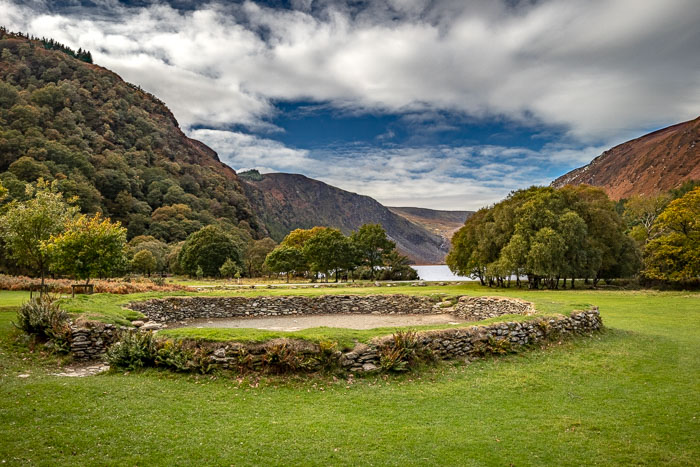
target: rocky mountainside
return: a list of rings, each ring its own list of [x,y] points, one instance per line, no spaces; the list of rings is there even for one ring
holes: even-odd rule
[[[246,193],[258,217],[266,226],[272,238],[280,242],[288,232],[297,228],[310,228],[317,225],[339,228],[345,235],[367,223],[378,223],[382,225],[391,239],[395,241],[400,251],[417,263],[426,264],[442,263],[450,245],[439,235],[398,215],[371,198],[346,191],[298,174],[275,173],[261,175],[256,172],[241,173]]]
[[[700,117],[693,120],[668,127],[616,146],[597,157],[588,165],[574,170],[554,180],[552,186],[559,187],[569,184],[588,184],[604,188],[610,197],[617,200],[639,194],[651,194],[669,190],[678,186],[686,180],[700,180]]]
[[[471,211],[449,211],[410,207],[388,207],[388,209],[410,221],[423,227],[429,231],[442,237],[449,242],[455,232],[464,225],[464,222],[475,212]]]
[[[88,62],[89,53],[75,53],[65,46],[44,40],[32,39],[0,29],[0,180],[14,198],[24,197],[24,185],[40,178],[58,183],[60,191],[69,196],[78,196],[81,210],[88,213],[101,212],[127,226],[129,237],[146,233],[167,242],[179,241],[205,225],[217,223],[229,229],[240,229],[255,237],[265,235],[264,227],[259,226],[234,170],[219,161],[215,152],[202,143],[188,138],[180,129],[176,120],[165,104],[154,96],[124,81],[113,72]]]

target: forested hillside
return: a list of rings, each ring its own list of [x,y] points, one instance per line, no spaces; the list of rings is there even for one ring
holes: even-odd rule
[[[229,229],[243,229],[258,239],[266,233],[256,220],[234,171],[219,161],[215,152],[202,143],[186,137],[166,105],[155,97],[126,82],[110,71],[86,62],[90,52],[81,51],[79,55],[54,42],[35,40],[0,30],[0,181],[9,191],[11,198],[22,199],[25,195],[25,185],[41,178],[58,183],[59,189],[68,197],[77,196],[80,209],[86,213],[101,212],[127,227],[129,238],[139,235],[151,235],[165,242],[180,241],[207,224],[219,224]]]

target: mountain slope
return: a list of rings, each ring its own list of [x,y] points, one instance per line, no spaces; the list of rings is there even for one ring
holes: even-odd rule
[[[245,191],[259,219],[264,222],[273,239],[280,241],[287,233],[297,228],[310,228],[318,225],[338,228],[346,235],[366,223],[380,223],[400,250],[416,262],[433,264],[442,262],[450,246],[442,238],[392,212],[372,198],[345,191],[316,180],[297,174],[273,173],[261,175],[242,174]]]
[[[178,241],[207,224],[218,223],[231,229],[240,228],[257,238],[264,234],[255,217],[234,171],[219,161],[215,152],[201,142],[190,139],[181,131],[176,120],[164,103],[106,69],[80,60],[64,50],[46,50],[47,43],[0,30],[0,180],[15,199],[23,197],[24,185],[41,177],[56,182],[67,196],[78,196],[82,212],[102,212],[126,225],[129,237],[147,233],[167,242]]]
[[[700,117],[693,120],[668,127],[621,144],[603,153],[586,166],[574,170],[554,180],[552,186],[559,187],[569,184],[588,184],[603,187],[612,199],[626,198],[636,194],[650,194],[668,190],[676,187],[686,180],[700,179]]]
[[[410,207],[388,207],[388,209],[396,214],[401,216],[410,221],[421,226],[430,232],[439,235],[449,242],[456,231],[463,226],[466,219],[473,214],[473,211],[449,211]]]

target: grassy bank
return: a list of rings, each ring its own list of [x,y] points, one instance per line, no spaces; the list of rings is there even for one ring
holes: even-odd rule
[[[259,381],[189,376],[156,371],[128,374],[108,374],[85,378],[50,377],[59,364],[55,358],[29,352],[10,325],[14,313],[0,310],[0,460],[12,464],[30,463],[76,465],[132,464],[147,465],[197,464],[276,465],[305,464],[466,465],[695,465],[700,453],[700,294],[680,293],[584,291],[532,292],[511,290],[497,293],[532,300],[544,310],[580,308],[587,304],[598,304],[608,331],[593,338],[583,338],[513,356],[468,364],[446,364],[422,373],[390,378],[375,377],[349,381],[322,376],[311,380],[264,378]],[[471,286],[459,286],[445,293],[494,293]],[[418,293],[431,293],[428,288],[412,288]]]

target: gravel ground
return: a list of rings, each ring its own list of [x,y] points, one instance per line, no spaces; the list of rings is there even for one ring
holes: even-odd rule
[[[462,323],[467,321],[448,314],[420,315],[338,314],[330,315],[288,316],[256,318],[218,318],[194,320],[183,324],[169,325],[168,328],[181,327],[220,328],[252,328],[279,331],[294,331],[302,329],[318,327],[334,327],[354,329],[370,329],[380,327],[409,326],[457,323]]]

